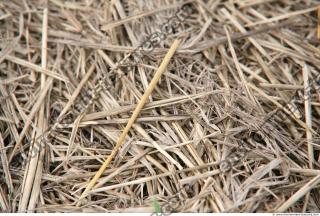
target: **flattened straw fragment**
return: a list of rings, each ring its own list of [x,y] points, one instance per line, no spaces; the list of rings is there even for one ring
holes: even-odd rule
[[[150,15],[170,9],[175,8],[178,6],[180,6],[189,2],[192,2],[193,0],[189,1],[187,1],[182,3],[178,3],[167,6],[161,7],[160,8],[148,11],[144,11],[144,12],[131,16],[126,17],[126,18],[114,21],[110,21],[106,24],[104,24],[99,28],[103,31],[108,31],[118,26],[123,25],[125,24],[144,17],[150,16]]]
[[[21,65],[37,72],[39,72],[43,74],[47,75],[58,80],[65,81],[63,82],[68,82],[67,78],[63,77],[60,76],[60,75],[42,67],[32,63],[16,57],[14,56],[7,55],[5,58],[10,61],[19,65]]]
[[[301,198],[306,194],[314,187],[320,183],[320,175],[318,175],[315,177],[310,181],[306,184],[292,196],[283,204],[275,211],[277,212],[285,212],[288,208],[294,204]]]
[[[79,201],[86,197],[87,194],[89,190],[93,187],[104,171],[108,166],[124,142],[125,138],[142,109],[155,87],[161,76],[165,71],[166,68],[179,45],[181,41],[180,39],[176,39],[172,45],[171,46],[169,50],[155,74],[149,85],[146,90],[134,111],[125,128],[119,138],[117,142],[115,147],[109,156],[100,168],[96,173],[92,180],[90,181],[85,190],[82,194],[79,199]],[[78,202],[77,205],[80,205],[80,202]]]
[[[184,96],[170,97],[172,98],[164,99],[160,100],[151,102],[145,105],[144,110],[149,110],[158,107],[162,107],[186,102],[189,99],[196,99],[204,97],[214,93],[218,93],[222,91],[221,90],[217,90],[215,91],[203,92],[195,94]],[[113,108],[104,111],[93,113],[89,113],[85,115],[81,122],[103,118],[110,116],[119,114],[133,110],[134,110],[135,106],[135,104],[131,105],[129,105],[121,107]]]
[[[228,41],[230,51],[234,62],[238,73],[241,81],[243,84],[245,88],[247,94],[250,99],[254,102],[256,102],[255,101],[251,93],[247,84],[247,82],[243,73],[240,66],[239,67],[239,62],[236,53],[232,44],[231,38],[229,33],[226,27],[225,26],[225,30]]]
[[[264,24],[278,21],[284,19],[285,19],[296,16],[303,14],[308,13],[312,11],[317,10],[318,7],[310,7],[312,8],[308,8],[291,12],[290,13],[286,13],[278,16],[273,17],[269,19],[255,22],[256,23],[245,25],[248,27]]]
[[[311,100],[310,96],[311,96],[309,79],[308,74],[309,76],[309,71],[307,66],[305,63],[302,70],[303,74],[304,86],[304,101],[305,113],[306,119],[305,117],[306,125],[306,133],[308,148],[309,166],[312,170],[313,166],[314,158],[314,153],[313,146],[311,142],[312,138],[312,133],[310,129],[312,129],[312,117]]]

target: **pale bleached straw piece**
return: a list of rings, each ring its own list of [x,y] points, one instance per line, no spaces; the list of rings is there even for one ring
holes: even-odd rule
[[[68,82],[68,81],[65,77],[61,77],[60,75],[53,72],[49,70],[45,69],[44,68],[27,61],[24,60],[16,57],[14,56],[7,55],[5,58],[10,61],[19,65],[21,65],[25,67],[29,68],[33,70],[49,76],[58,80],[65,81],[63,82]]]
[[[97,172],[91,181],[90,181],[85,190],[80,197],[79,200],[83,199],[95,184],[100,177],[104,171],[108,166],[122,145],[125,140],[126,136],[131,128],[136,119],[140,113],[144,105],[147,101],[148,99],[162,75],[165,71],[170,60],[173,56],[179,45],[181,41],[181,39],[176,39],[172,45],[171,46],[169,50],[155,74],[149,85],[146,90],[134,111],[125,128],[119,138],[113,150],[109,156]],[[78,202],[78,205],[80,205],[80,202]]]
[[[175,8],[178,6],[182,6],[180,5],[185,4],[187,3],[185,2],[181,3],[178,3],[167,6],[161,7],[157,9],[149,11],[145,11],[141,13],[131,16],[126,17],[126,18],[114,21],[108,21],[107,24],[101,24],[103,25],[99,28],[103,31],[107,31],[111,30],[111,29],[127,23],[129,23],[147,16],[149,16],[156,13],[170,9]],[[190,0],[189,2],[191,2]]]
[[[1,210],[2,208],[5,212],[8,211],[9,208],[8,205],[7,201],[5,197],[6,193],[4,192],[2,188],[0,188],[0,204]]]
[[[40,199],[41,187],[41,183],[43,174],[45,157],[45,146],[40,146],[39,156],[37,162],[37,168],[35,174],[33,185],[30,195],[28,206],[27,208],[29,212],[34,212],[37,205],[43,205],[44,201]],[[42,35],[42,39],[41,60],[41,66],[43,69],[47,69],[48,59],[48,10],[47,5],[43,11]],[[48,126],[48,120],[46,117],[45,109],[47,104],[43,103],[40,108],[38,126],[44,130],[46,130]],[[46,75],[43,72],[41,75],[41,89],[45,88]],[[42,135],[42,131],[37,131],[37,137],[40,137]],[[34,145],[38,145],[36,140]]]
[[[306,194],[314,187],[320,183],[320,175],[318,175],[315,177],[306,184],[292,196],[275,211],[278,212],[285,212],[288,208],[294,204],[301,198]]]
[[[312,170],[313,166],[314,160],[314,151],[313,146],[311,143],[312,137],[312,133],[310,130],[312,127],[312,115],[311,104],[311,100],[310,95],[311,97],[309,78],[309,70],[307,66],[307,64],[304,64],[302,69],[304,85],[304,106],[305,112],[306,132],[308,150],[309,166]],[[302,212],[306,212],[306,210],[308,206],[310,197],[310,193],[308,192],[305,197],[304,200],[304,204],[302,210]]]
[[[312,129],[312,117],[311,100],[310,95],[311,97],[311,91],[309,79],[309,70],[307,65],[305,63],[302,70],[303,74],[304,86],[304,101],[305,113],[306,119],[305,117],[306,125],[306,133],[308,148],[309,166],[312,170],[313,166],[314,160],[314,151],[313,146],[311,142],[312,138],[312,133],[310,129]]]
[[[246,33],[247,33],[246,29],[240,24],[236,18],[232,15],[224,8],[223,7],[220,11],[227,17],[240,32],[245,34]],[[266,51],[257,41],[257,40],[251,37],[248,38],[248,39],[257,49],[262,54],[268,58],[270,58],[270,57]],[[231,40],[231,36],[230,39],[226,38],[228,39],[226,40]]]
[[[248,24],[247,27],[252,26],[261,25],[259,24],[264,24],[277,21],[299,15],[311,12],[312,11],[317,10],[318,6],[317,7],[313,7],[305,9],[294,11],[290,13],[283,14],[275,17],[273,17],[267,20],[258,21],[252,24]]]
[[[284,89],[295,90],[299,90],[305,88],[301,85],[297,85],[281,84],[277,84],[263,83],[258,84],[262,87],[269,88]]]
[[[30,157],[26,171],[25,171],[22,194],[20,198],[19,211],[22,212],[27,211],[25,210],[34,211],[35,206],[38,202],[42,175],[43,165],[45,150],[43,146],[39,146],[40,150],[36,151],[36,157]],[[43,12],[42,35],[41,63],[41,67],[46,71],[47,63],[47,40],[48,18],[48,8],[45,8]],[[45,129],[47,126],[47,120],[45,117],[45,113],[46,99],[44,97],[43,102],[40,106],[38,114],[38,119],[37,123],[39,128]],[[45,89],[46,79],[46,75],[42,72],[40,86],[41,90]],[[35,149],[38,144],[36,139],[32,145],[32,149]],[[42,131],[38,131],[34,134],[37,137],[41,136]]]
[[[234,62],[238,73],[241,81],[243,84],[243,85],[245,88],[247,96],[254,102],[256,102],[255,101],[247,84],[247,82],[243,73],[240,66],[239,67],[239,62],[235,51],[233,46],[232,43],[229,33],[226,27],[225,26],[225,30],[228,41],[230,51]]]
[[[200,98],[216,93],[223,92],[220,90],[214,90],[216,91],[205,92],[184,96],[178,96],[151,102],[145,105],[144,109],[142,110],[147,110],[154,109],[154,108],[167,106],[182,103],[184,103],[188,101],[188,99],[196,99]],[[129,105],[124,107],[119,107],[113,108],[109,110],[98,112],[90,113],[86,114],[82,120],[82,122],[84,122],[90,120],[94,120],[106,117],[123,113],[130,111],[134,109],[136,105],[134,103],[133,105]]]
[[[203,173],[199,174],[200,175],[190,176],[180,180],[178,181],[182,184],[180,185],[189,184],[190,184],[195,181],[198,180],[205,179],[207,178],[218,174],[222,172],[218,169],[217,169]]]

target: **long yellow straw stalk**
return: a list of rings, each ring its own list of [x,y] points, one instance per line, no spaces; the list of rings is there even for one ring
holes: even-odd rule
[[[141,99],[137,105],[134,111],[125,128],[119,138],[117,142],[115,147],[109,156],[105,161],[92,179],[87,186],[85,190],[82,194],[79,199],[80,200],[87,196],[88,191],[90,191],[101,176],[112,160],[116,155],[118,151],[121,147],[124,142],[125,138],[138,116],[145,104],[155,87],[161,76],[165,71],[168,64],[170,60],[174,54],[179,45],[181,41],[180,39],[176,39],[172,45],[171,46],[169,50],[155,74],[149,85],[146,90]],[[78,204],[79,206],[80,202]]]

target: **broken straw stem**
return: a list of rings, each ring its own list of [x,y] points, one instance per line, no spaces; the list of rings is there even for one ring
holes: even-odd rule
[[[92,179],[87,186],[85,190],[81,195],[79,199],[79,201],[84,198],[85,197],[86,197],[88,191],[92,189],[95,184],[115,156],[118,151],[121,147],[124,142],[125,138],[139,114],[155,87],[161,76],[165,71],[168,64],[170,60],[174,54],[179,45],[181,41],[181,39],[176,39],[170,48],[159,67],[150,83],[147,88],[141,99],[137,105],[134,111],[125,128],[119,138],[114,149],[112,151],[108,158],[105,161]],[[77,204],[79,205],[81,203],[80,202]]]

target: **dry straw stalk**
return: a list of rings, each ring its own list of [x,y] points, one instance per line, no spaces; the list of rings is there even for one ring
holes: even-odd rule
[[[91,180],[82,194],[79,199],[79,200],[83,199],[95,184],[109,165],[123,144],[128,133],[141,111],[148,99],[162,75],[165,71],[170,60],[173,56],[176,50],[181,42],[181,39],[176,39],[173,43],[153,77],[146,90],[137,105],[132,115],[123,131],[120,136],[114,148],[111,153],[99,169]]]

